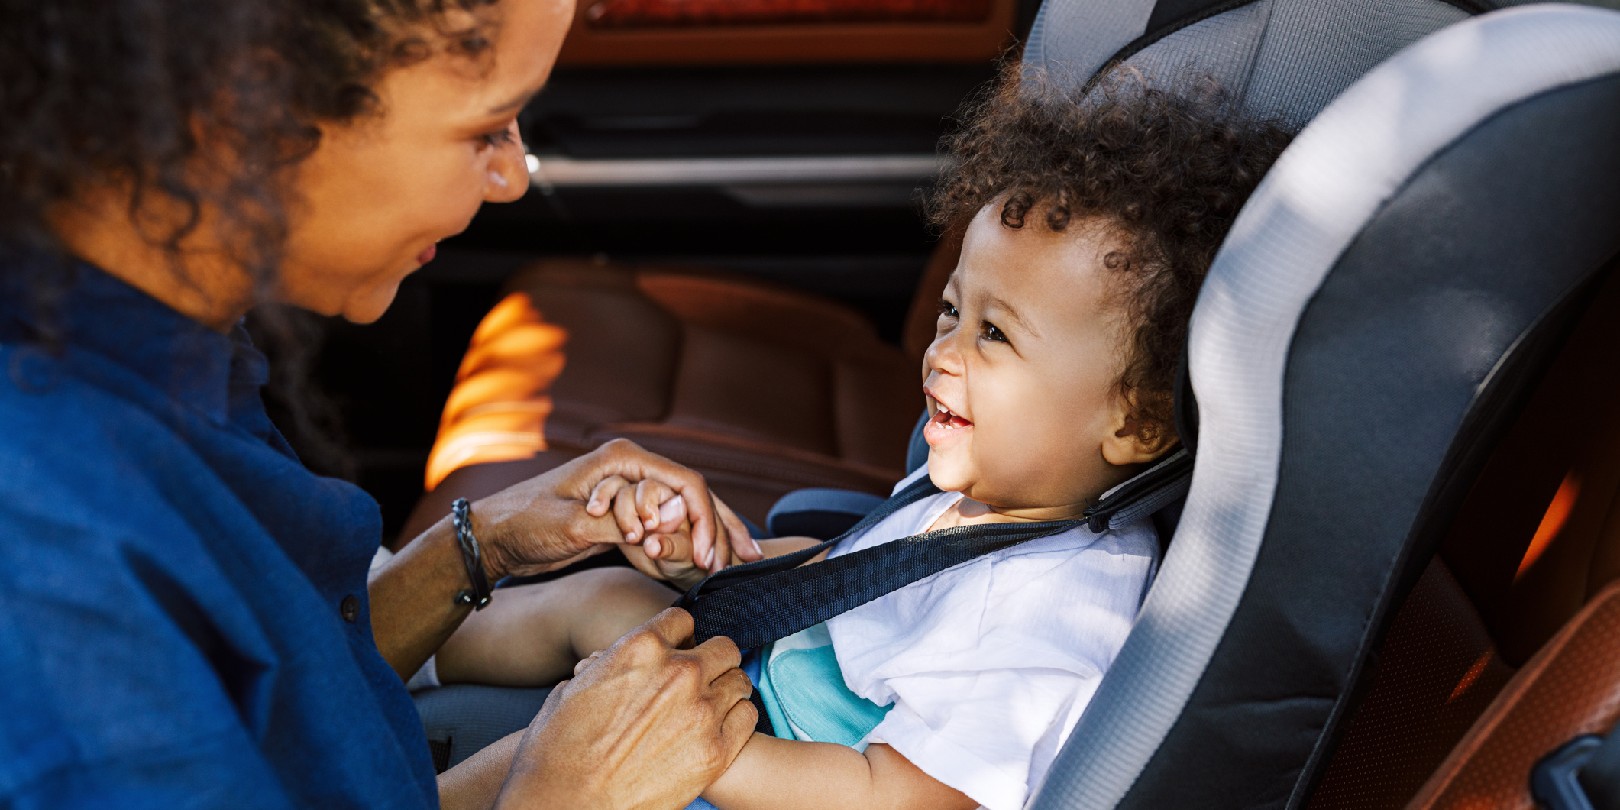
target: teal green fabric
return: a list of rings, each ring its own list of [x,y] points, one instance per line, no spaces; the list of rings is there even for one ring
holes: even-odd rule
[[[764,654],[759,689],[769,717],[778,737],[835,743],[860,748],[865,738],[885,717],[892,705],[878,705],[851,692],[845,684],[825,624],[818,625],[775,643]]]
[[[768,668],[762,663],[755,688],[759,693],[772,729],[779,738],[788,739],[796,739],[791,729],[786,715],[774,690]],[[774,648],[773,644],[766,646],[761,654],[761,662],[768,661]]]

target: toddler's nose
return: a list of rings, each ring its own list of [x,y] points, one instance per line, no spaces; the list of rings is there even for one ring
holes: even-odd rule
[[[961,330],[953,330],[937,336],[925,351],[924,360],[925,370],[953,374],[960,373],[962,366],[961,352],[956,346],[954,338]]]

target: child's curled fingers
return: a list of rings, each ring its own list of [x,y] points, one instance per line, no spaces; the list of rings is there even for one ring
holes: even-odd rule
[[[673,495],[658,503],[655,509],[654,522],[649,527],[649,531],[656,534],[689,533],[690,529],[689,517],[684,499],[677,495]]]
[[[641,519],[644,528],[648,531],[672,531],[679,524],[671,525],[661,514],[661,508],[664,504],[678,500],[678,495],[674,489],[660,481],[649,478],[637,482],[634,495],[637,513]],[[683,506],[681,518],[685,515]]]
[[[586,512],[594,517],[600,517],[606,514],[610,508],[614,497],[619,490],[629,486],[629,481],[622,476],[614,474],[603,476],[593,487],[586,502]]]
[[[587,513],[598,517],[611,513],[619,531],[626,542],[635,543],[641,542],[645,534],[642,518],[637,514],[635,499],[635,488],[627,479],[614,475],[605,477],[595,485],[586,504]]]

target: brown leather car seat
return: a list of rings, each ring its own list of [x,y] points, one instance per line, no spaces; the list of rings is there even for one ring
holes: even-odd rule
[[[1614,631],[1620,593],[1608,586],[1620,576],[1620,364],[1613,362],[1613,347],[1620,345],[1620,279],[1611,276],[1480,475],[1435,556],[1396,615],[1378,654],[1380,662],[1368,690],[1312,799],[1312,808],[1382,808],[1404,806],[1434,774],[1417,807],[1531,807],[1528,771],[1535,760],[1578,733],[1608,730],[1620,709],[1620,660],[1613,657],[1620,639]],[[1593,645],[1610,657],[1599,664]]]
[[[1436,808],[1456,809],[1485,807],[1503,810],[1529,810],[1537,804],[1531,793],[1529,775],[1539,760],[1579,735],[1610,733],[1620,716],[1620,581],[1607,586],[1505,686],[1500,696],[1428,782],[1410,807],[1425,810]]]
[[[622,436],[698,469],[729,504],[758,524],[780,496],[804,487],[830,487],[884,493],[904,475],[906,439],[922,407],[917,368],[933,329],[934,301],[955,263],[956,245],[947,239],[925,269],[901,347],[882,340],[864,316],[834,302],[752,281],[695,270],[572,261],[542,261],[517,274],[473,335],[444,410],[426,470],[426,491],[401,536],[411,537],[445,514],[453,497],[481,497],[558,464]]]

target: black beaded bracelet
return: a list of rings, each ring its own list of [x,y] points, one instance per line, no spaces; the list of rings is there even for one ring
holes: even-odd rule
[[[481,610],[491,602],[491,588],[482,564],[480,547],[473,533],[469,501],[464,498],[458,498],[452,503],[451,519],[454,526],[464,565],[466,569],[470,588],[459,591],[455,597],[455,603],[463,605],[470,605],[476,610]]]

